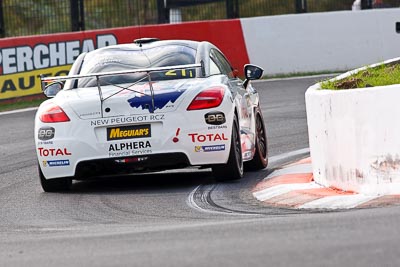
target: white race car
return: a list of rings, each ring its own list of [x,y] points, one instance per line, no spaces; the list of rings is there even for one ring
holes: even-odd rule
[[[157,171],[195,166],[202,168],[211,168],[217,181],[240,179],[243,175],[243,166],[253,170],[266,168],[268,161],[267,139],[257,91],[253,87],[250,81],[261,77],[264,70],[254,65],[244,65],[245,81],[240,80],[222,52],[211,43],[182,40],[161,41],[149,38],[137,40],[133,43],[110,46],[81,54],[72,66],[68,76],[41,77],[43,90],[48,99],[40,105],[35,118],[35,141],[42,189],[49,192],[70,190],[73,180],[80,180],[107,175]]]

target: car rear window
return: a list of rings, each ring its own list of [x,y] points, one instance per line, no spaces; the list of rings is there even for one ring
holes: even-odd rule
[[[134,50],[124,47],[116,47],[92,52],[86,56],[81,68],[80,74],[84,74],[108,72],[159,67],[173,66],[189,64],[195,64],[196,50],[187,46],[171,45],[166,45],[140,50]],[[185,78],[195,78],[195,69],[188,69],[186,70],[173,70],[151,73],[152,80],[165,80]],[[145,73],[133,73],[124,75],[106,76],[100,77],[100,85],[113,84],[133,83],[144,77]],[[90,78],[80,79],[78,82],[78,87],[91,87],[96,86],[96,78]]]

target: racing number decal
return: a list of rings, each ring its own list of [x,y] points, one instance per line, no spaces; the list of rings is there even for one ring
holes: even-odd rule
[[[193,77],[193,70],[187,70],[184,69],[180,70],[170,70],[165,73],[165,76],[178,76],[178,75],[182,77]]]

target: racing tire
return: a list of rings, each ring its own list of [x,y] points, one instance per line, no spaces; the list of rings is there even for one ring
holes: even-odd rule
[[[242,154],[241,145],[239,126],[238,120],[235,113],[233,123],[231,141],[231,146],[228,160],[226,164],[221,164],[212,166],[212,171],[214,176],[217,181],[224,181],[242,179],[244,171]]]
[[[70,190],[72,186],[72,178],[68,177],[50,179],[46,179],[41,170],[40,166],[38,164],[38,169],[39,173],[40,181],[42,187],[45,192],[65,192]]]
[[[261,111],[257,107],[256,111],[256,115],[255,128],[256,128],[255,153],[253,159],[245,163],[245,169],[253,171],[264,169],[268,166],[268,145],[266,133],[265,126]]]

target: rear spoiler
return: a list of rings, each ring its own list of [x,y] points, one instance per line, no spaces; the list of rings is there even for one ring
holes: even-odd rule
[[[151,68],[137,69],[122,71],[117,71],[97,73],[93,73],[81,75],[56,76],[52,77],[45,77],[44,75],[40,75],[41,85],[42,91],[46,90],[46,83],[62,82],[73,79],[79,79],[86,78],[95,77],[97,82],[97,86],[99,93],[100,100],[102,106],[104,101],[119,93],[124,90],[136,91],[128,88],[120,87],[122,89],[117,92],[105,98],[103,98],[100,82],[100,77],[108,76],[112,76],[136,73],[144,73],[148,74],[143,78],[130,85],[132,86],[146,79],[147,78],[151,94],[152,102],[152,108],[149,112],[154,112],[155,105],[154,104],[154,90],[153,88],[150,74],[154,72],[173,70],[187,69],[192,68],[201,68],[202,74],[204,74],[204,65],[202,61],[201,64],[191,64],[171,66]]]

